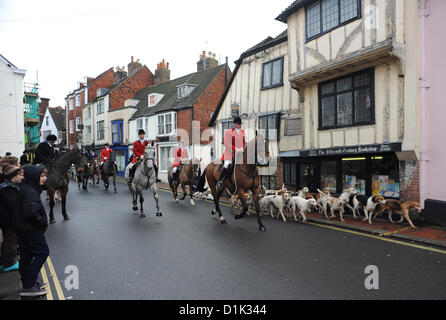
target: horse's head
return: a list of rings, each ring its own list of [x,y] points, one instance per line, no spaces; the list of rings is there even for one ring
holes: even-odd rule
[[[146,146],[145,152],[143,158],[143,165],[146,171],[147,170],[151,170],[153,167],[153,163],[155,159],[155,148],[150,146],[148,146],[147,148]]]
[[[270,159],[271,161],[269,150],[269,141],[267,138],[266,139],[262,133],[257,133],[255,140],[256,146],[256,165],[263,166],[268,166]]]
[[[196,178],[199,174],[200,168],[200,164],[202,160],[202,158],[198,159],[195,158],[191,160],[189,164],[190,164],[192,173],[193,174],[193,178]]]
[[[70,151],[68,151],[73,153],[73,157],[71,163],[73,163],[77,168],[84,167],[84,166],[88,161],[87,157],[79,150],[78,149],[74,149]]]

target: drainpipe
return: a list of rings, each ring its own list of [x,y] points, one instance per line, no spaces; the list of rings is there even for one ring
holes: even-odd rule
[[[426,19],[429,15],[427,5],[428,0],[419,0],[418,4],[419,6],[419,15],[421,22],[421,68],[420,73],[419,86],[421,93],[421,121],[420,154],[420,202],[423,209],[426,198],[429,194],[429,187],[427,173],[427,169],[429,161],[429,152],[428,154],[429,147],[428,143],[429,139],[427,131],[428,123],[428,110],[426,92],[429,87],[426,78],[426,43],[425,39],[426,33]]]

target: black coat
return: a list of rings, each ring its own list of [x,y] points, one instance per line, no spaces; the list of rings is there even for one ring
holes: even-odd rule
[[[8,228],[12,227],[12,217],[20,212],[21,208],[21,191],[18,185],[14,184],[10,182],[0,183],[0,228]]]
[[[21,194],[22,208],[19,213],[12,217],[12,221],[13,227],[17,233],[30,233],[45,232],[48,226],[48,221],[46,213],[40,198],[40,194],[43,188],[39,185],[40,180],[40,176],[43,170],[43,167],[35,166],[30,166],[24,170],[25,181],[21,188]]]
[[[43,164],[45,165],[50,163],[54,158],[55,157],[54,148],[46,142],[41,142],[36,149],[35,153],[35,157],[33,162],[34,166],[36,164]]]
[[[23,154],[20,158],[20,165],[22,166],[30,162],[28,160],[27,158],[27,155]]]

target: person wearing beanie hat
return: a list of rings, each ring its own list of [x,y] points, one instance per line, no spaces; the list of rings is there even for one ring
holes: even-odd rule
[[[19,161],[20,160],[16,157],[10,156],[6,157],[4,157],[0,159],[0,183],[4,182],[3,171],[3,166],[9,165],[14,166],[20,166]]]
[[[0,270],[6,272],[18,270],[19,266],[17,259],[17,249],[18,241],[17,236],[12,226],[12,217],[18,213],[21,207],[20,194],[20,188],[19,186],[24,177],[23,169],[19,166],[11,165],[3,163],[1,167],[5,182],[0,184],[0,228],[2,229],[3,241],[1,244],[1,249]]]
[[[37,279],[42,267],[49,255],[49,248],[45,238],[44,234],[48,226],[48,219],[43,205],[41,201],[40,194],[47,179],[46,175],[47,171],[41,166],[30,166],[25,168],[24,173],[25,180],[21,187],[22,208],[12,219],[13,228],[17,234],[20,252],[19,270],[21,278],[23,289],[19,292],[20,296],[39,296],[44,295],[48,292],[45,288],[48,284],[41,283]]]

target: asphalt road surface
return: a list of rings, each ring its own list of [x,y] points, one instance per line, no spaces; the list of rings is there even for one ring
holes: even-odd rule
[[[118,184],[118,193],[90,187],[88,192],[77,190],[77,184],[72,183],[67,202],[67,209],[72,221],[63,222],[59,202],[55,208],[56,224],[50,225],[46,234],[50,249],[50,257],[66,299],[146,299],[205,300],[230,299],[256,300],[297,299],[446,299],[446,254],[400,245],[349,233],[306,224],[276,220],[264,216],[265,233],[258,232],[256,216],[237,221],[231,216],[227,207],[221,207],[228,221],[228,225],[221,225],[217,217],[210,215],[213,204],[196,201],[197,207],[191,207],[189,199],[178,204],[174,202],[170,193],[160,191],[160,201],[163,217],[156,217],[154,200],[150,191],[145,192],[146,219],[141,219],[132,210],[130,193],[124,184]],[[368,266],[377,266],[373,273],[376,289],[367,290],[365,284],[368,275],[364,272]],[[74,270],[78,270],[78,283],[73,281]],[[52,296],[57,297],[53,284]],[[66,288],[65,282],[72,284]]]

